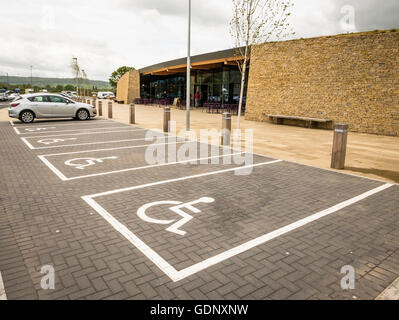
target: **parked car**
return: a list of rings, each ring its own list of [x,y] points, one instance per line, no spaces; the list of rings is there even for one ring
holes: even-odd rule
[[[15,100],[17,98],[21,96],[17,93],[12,93],[8,95],[8,100],[11,101]]]
[[[114,93],[112,92],[98,92],[97,97],[99,99],[105,99],[109,96],[110,99],[114,99],[115,97]]]
[[[56,94],[50,94],[39,93],[35,94],[25,95],[14,100],[10,105],[8,109],[10,117],[19,119],[25,123],[29,123],[33,122],[35,118],[39,119],[48,118],[67,118],[71,117],[80,120],[87,120],[97,115],[96,108],[89,104],[76,102],[64,96]]]
[[[0,93],[0,100],[1,102],[8,101],[8,95],[4,92],[2,93]]]

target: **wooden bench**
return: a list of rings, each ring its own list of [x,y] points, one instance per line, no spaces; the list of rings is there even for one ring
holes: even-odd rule
[[[273,115],[269,114],[267,115],[272,123],[277,124],[283,124],[285,119],[286,120],[292,120],[301,121],[305,122],[307,128],[316,128],[318,124],[322,123],[328,125],[329,128],[332,128],[333,121],[332,120],[324,119],[313,118],[297,116],[276,115]]]

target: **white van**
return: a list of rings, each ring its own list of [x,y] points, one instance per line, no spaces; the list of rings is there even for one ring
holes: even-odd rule
[[[114,99],[115,97],[115,96],[113,92],[98,92],[97,97],[99,99],[106,99],[109,95],[110,99]]]

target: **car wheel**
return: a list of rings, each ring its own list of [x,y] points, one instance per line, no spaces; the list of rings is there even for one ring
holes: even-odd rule
[[[84,109],[80,109],[77,113],[77,116],[78,120],[85,121],[83,120],[87,120],[89,119],[89,115],[88,111]]]
[[[20,120],[24,123],[31,123],[33,122],[35,117],[33,113],[34,112],[28,111],[23,111],[20,116]]]

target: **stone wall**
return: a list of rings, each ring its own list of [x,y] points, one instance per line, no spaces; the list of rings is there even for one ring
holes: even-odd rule
[[[267,114],[313,117],[348,123],[351,131],[385,135],[399,136],[399,32],[393,31],[374,32],[323,37],[265,44],[254,48],[251,60],[247,100],[246,120],[268,121]]]
[[[117,92],[116,97],[118,101],[122,101],[128,104],[133,103],[136,98],[140,98],[140,76],[139,71],[135,70],[131,70],[133,71],[128,72],[122,76],[118,82],[117,87]]]

